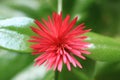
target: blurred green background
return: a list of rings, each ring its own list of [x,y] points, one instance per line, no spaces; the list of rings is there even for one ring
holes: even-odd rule
[[[66,14],[70,14],[72,20],[75,16],[79,16],[79,19],[77,23],[78,24],[82,23],[82,22],[86,24],[87,28],[91,28],[93,32],[106,36],[108,36],[115,39],[119,41],[120,39],[120,0],[63,0],[63,8],[62,13],[65,18]],[[4,49],[0,47],[0,80],[53,80],[54,78],[54,72],[52,71],[47,71],[45,67],[44,66],[38,67],[34,67],[33,64],[35,56],[31,56],[31,53],[27,52],[26,53],[9,50]],[[58,3],[57,0],[0,0],[0,20],[16,17],[29,17],[29,18],[41,20],[41,18],[43,18],[47,19],[47,15],[52,15],[52,12],[57,12],[57,7]],[[59,80],[120,80],[120,62],[103,62],[90,60],[88,59],[87,63],[82,66],[90,66],[80,71],[73,68],[73,72],[67,72],[65,68],[59,77]],[[0,29],[2,29],[1,26]]]

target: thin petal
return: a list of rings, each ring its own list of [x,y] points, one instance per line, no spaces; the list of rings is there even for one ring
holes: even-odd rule
[[[76,22],[78,18],[79,17],[77,17],[73,19],[67,27],[67,30],[66,28],[65,33],[67,33],[72,29]]]
[[[71,71],[71,67],[69,62],[67,60],[67,64],[66,62],[68,70]]]
[[[58,71],[60,71],[61,73],[62,67],[62,59],[60,59],[58,63]]]
[[[73,65],[75,68],[76,66],[76,64],[72,57],[67,53],[66,55],[68,59]]]
[[[63,62],[66,63],[67,62],[67,58],[65,54],[63,54]]]
[[[58,62],[60,58],[60,55],[58,53],[55,64],[54,65],[54,69],[55,71],[58,65]]]

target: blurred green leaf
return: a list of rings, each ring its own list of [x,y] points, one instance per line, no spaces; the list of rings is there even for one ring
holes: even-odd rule
[[[36,10],[33,9],[27,6],[19,5],[11,5],[10,7],[16,10],[20,10],[19,11],[24,13],[25,15],[26,13],[26,16],[37,19],[39,18],[39,15]]]
[[[86,34],[86,35],[90,37],[86,40],[89,41],[91,43],[90,47],[89,51],[90,49],[91,54],[89,55],[88,56],[88,57],[94,59],[92,60],[101,61],[120,61],[120,42],[118,42],[118,41],[111,38],[107,37],[97,34],[91,32]]]
[[[120,31],[119,27],[120,19],[120,9],[119,11],[120,4],[120,0],[94,0],[94,1],[89,7],[87,10],[88,15],[87,16],[86,20],[83,21],[87,24],[87,26],[93,29],[93,31],[101,34],[112,36],[116,36]]]
[[[8,5],[13,9],[18,10],[23,13],[27,16],[32,18],[40,20],[42,17],[47,16],[51,14],[53,13],[51,12],[55,12],[53,11],[57,12],[57,0],[52,0],[54,1],[48,0],[43,0],[45,1],[41,0],[37,0],[39,1],[35,1],[39,4],[37,6],[39,7],[36,7],[36,9],[30,7],[26,5],[21,5],[23,4],[19,5],[13,4]]]
[[[120,76],[119,75],[120,75],[120,62],[114,62],[114,63],[106,63],[106,62],[103,62],[102,63],[100,62],[97,65],[100,68],[97,70],[95,77],[96,80],[120,80]],[[102,65],[102,66],[101,65]],[[101,67],[100,67],[101,66]]]
[[[33,59],[33,57],[28,54],[19,53],[21,54],[14,52],[8,51],[0,49],[0,80],[11,80],[12,77],[16,75],[16,74],[27,66],[32,63]]]
[[[55,73],[54,75],[55,72],[53,70],[49,70],[46,74],[42,80],[54,80],[55,76],[54,78]]]
[[[33,19],[26,17],[13,17],[15,18],[11,18],[0,20],[0,29],[6,29],[11,31],[15,31],[21,34],[30,35],[34,34],[33,33],[31,29],[30,30],[30,26],[35,26],[34,21]]]
[[[27,52],[27,53],[31,51],[31,49],[29,47],[29,43],[27,41],[29,38],[27,35],[21,34],[14,31],[12,31],[4,29],[0,29],[0,47],[3,48],[10,50],[16,51],[19,52]]]
[[[11,80],[54,80],[54,71],[53,70],[49,70],[49,71],[45,69],[47,68],[43,65],[37,66],[33,66],[33,64],[30,65],[24,69],[22,70],[14,76]]]
[[[14,18],[2,20],[0,20],[0,47],[5,48],[11,50],[22,52],[29,52],[32,50],[29,48],[29,44],[27,40],[29,39],[29,35],[31,35],[34,33],[30,30],[30,26],[34,25],[33,22],[33,20],[29,18],[24,17],[20,17],[18,18]]]

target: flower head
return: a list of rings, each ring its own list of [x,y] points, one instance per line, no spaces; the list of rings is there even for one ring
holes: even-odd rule
[[[75,67],[79,66],[78,67],[82,68],[81,64],[78,61],[75,57],[76,56],[84,60],[85,59],[87,59],[82,55],[85,54],[89,54],[91,53],[86,50],[88,48],[88,44],[90,43],[83,41],[88,37],[86,36],[82,36],[82,34],[83,34],[90,31],[90,29],[86,30],[83,29],[85,28],[84,24],[81,24],[74,28],[72,27],[74,27],[77,20],[77,17],[70,21],[70,15],[68,15],[64,18],[66,19],[62,19],[62,12],[61,14],[53,13],[52,19],[49,15],[47,21],[43,19],[42,18],[42,23],[37,20],[35,20],[35,22],[38,26],[40,28],[31,27],[33,31],[38,35],[36,36],[32,36],[30,42],[34,42],[36,44],[34,44],[30,47],[35,51],[31,54],[37,55],[35,54],[40,54],[40,56],[39,57],[35,59],[36,65],[40,65],[46,62],[46,64],[48,68],[49,69],[53,68],[55,70],[61,71],[63,63],[66,64],[67,67],[70,72],[71,69],[71,64]]]

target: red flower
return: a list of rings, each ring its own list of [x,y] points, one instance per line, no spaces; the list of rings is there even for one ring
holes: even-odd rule
[[[83,67],[81,65],[74,56],[76,56],[82,59],[84,59],[86,58],[82,55],[85,54],[89,54],[91,53],[86,50],[88,48],[88,44],[90,43],[83,41],[88,37],[84,36],[80,36],[83,34],[90,31],[90,29],[86,30],[82,30],[85,28],[84,24],[81,24],[79,25],[75,28],[73,28],[77,20],[77,17],[70,21],[70,15],[67,15],[63,21],[62,18],[62,14],[53,13],[53,15],[51,19],[49,15],[48,17],[48,21],[42,19],[43,23],[42,23],[37,20],[35,20],[35,22],[38,26],[40,28],[31,27],[32,29],[38,36],[32,36],[32,39],[28,41],[36,43],[31,46],[31,48],[35,51],[31,54],[37,55],[35,54],[40,54],[40,56],[39,57],[35,59],[37,65],[40,65],[46,62],[46,64],[48,67],[48,69],[51,69],[53,66],[54,70],[62,71],[62,65],[63,63],[66,64],[69,71],[71,70],[71,68],[70,64],[71,64],[75,67],[77,66],[81,68]]]

